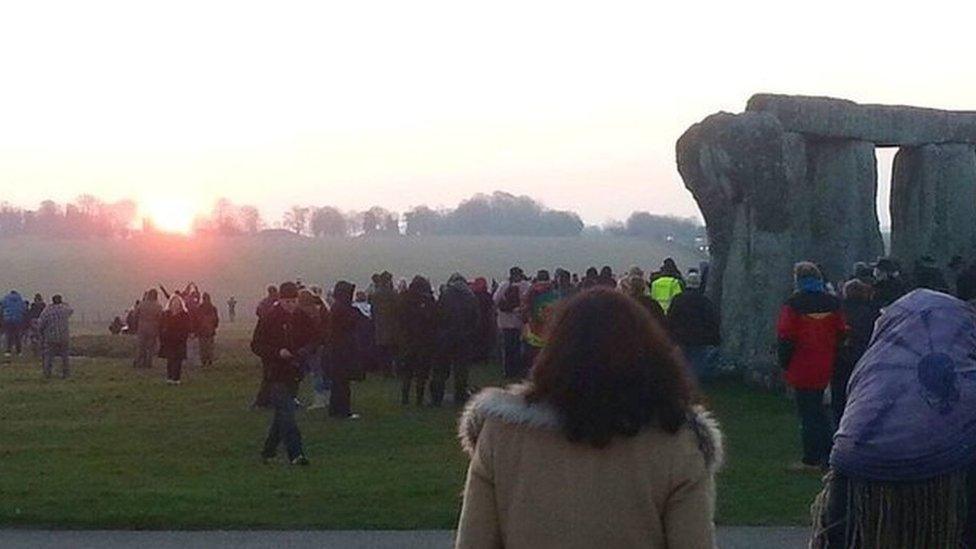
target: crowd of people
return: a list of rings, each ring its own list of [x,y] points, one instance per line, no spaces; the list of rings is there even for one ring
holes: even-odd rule
[[[333,419],[354,420],[352,383],[370,375],[398,377],[400,404],[444,406],[451,379],[452,405],[465,408],[458,428],[463,448],[471,457],[458,533],[458,547],[547,546],[560,538],[568,546],[651,542],[654,546],[709,547],[713,543],[714,477],[723,460],[721,432],[701,403],[696,388],[718,374],[721,333],[717,309],[707,296],[708,264],[683,271],[669,258],[651,275],[634,266],[618,277],[609,266],[576,275],[564,269],[539,270],[530,278],[516,265],[502,282],[453,274],[437,289],[422,275],[396,281],[390,272],[374,273],[366,290],[342,279],[329,290],[295,280],[271,286],[258,305],[250,350],[261,359],[262,375],[253,407],[274,410],[261,455],[270,463],[283,445],[290,464],[309,465],[296,419],[300,383],[309,378],[313,395],[309,409],[326,408]],[[872,264],[857,263],[846,280],[829,280],[817,264],[802,261],[793,267],[794,293],[783,303],[776,325],[779,364],[796,400],[803,455],[789,470],[827,475],[814,507],[814,547],[968,547],[976,541],[976,432],[970,428],[976,408],[976,387],[971,387],[976,341],[976,269],[954,258],[947,274],[924,257],[908,277],[892,259],[882,258]],[[178,384],[193,340],[202,365],[213,363],[213,341],[221,318],[208,294],[192,283],[172,294],[162,286],[145,291],[120,329],[138,337],[136,367],[149,368],[156,356],[166,359],[168,383]],[[22,341],[35,339],[43,350],[43,374],[50,377],[56,359],[62,359],[62,376],[68,376],[69,307],[60,296],[29,302],[13,291],[0,302],[7,354],[21,352]],[[498,357],[502,374],[514,385],[477,392],[468,381],[471,364]]]
[[[399,378],[401,404],[442,406],[446,400],[449,380],[453,406],[463,407],[472,393],[468,375],[471,364],[493,357],[498,349],[505,378],[521,381],[547,344],[549,328],[557,305],[591,288],[610,288],[639,302],[643,310],[659,321],[693,359],[692,378],[706,379],[714,374],[719,336],[718,312],[702,291],[705,278],[697,267],[684,276],[671,258],[649,277],[634,266],[618,279],[610,267],[588,269],[583,277],[574,276],[565,269],[540,270],[530,280],[519,266],[510,268],[508,280],[499,283],[480,277],[470,280],[457,272],[435,291],[423,275],[396,282],[390,272],[374,274],[367,289],[358,291],[354,283],[339,280],[331,291],[297,280],[270,287],[256,309],[258,320],[250,346],[263,363],[262,382],[252,406],[276,410],[265,450],[265,459],[272,459],[279,443],[283,442],[293,463],[307,463],[295,420],[299,382],[308,376],[314,393],[309,409],[327,408],[331,418],[354,419],[361,417],[353,411],[351,383],[372,374]]]
[[[52,295],[50,304],[46,303],[41,294],[35,294],[33,301],[28,302],[17,290],[11,290],[0,302],[0,331],[4,338],[5,348],[4,357],[7,362],[12,361],[14,356],[19,356],[23,353],[25,340],[35,356],[40,356],[42,361],[42,371],[45,378],[51,378],[55,359],[61,359],[61,378],[69,378],[70,366],[68,353],[70,340],[69,320],[74,310],[64,301],[61,295]]]

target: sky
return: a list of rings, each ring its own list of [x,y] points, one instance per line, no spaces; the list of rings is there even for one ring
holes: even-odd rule
[[[416,205],[451,206],[477,192],[500,190],[533,196],[552,208],[576,210],[589,224],[624,218],[635,209],[690,217],[698,212],[675,169],[674,142],[688,126],[717,111],[741,112],[752,93],[765,92],[837,96],[864,102],[908,104],[955,109],[976,109],[976,71],[972,71],[972,23],[976,9],[966,3],[821,2],[796,6],[781,2],[489,2],[291,2],[195,1],[189,2],[32,2],[5,2],[0,9],[0,199],[27,206],[49,197],[62,202],[88,192],[110,200],[133,197],[146,211],[207,210],[218,196],[256,205],[272,220],[293,204],[333,205],[350,210],[379,205],[401,211]],[[887,185],[891,154],[880,156],[882,187]]]

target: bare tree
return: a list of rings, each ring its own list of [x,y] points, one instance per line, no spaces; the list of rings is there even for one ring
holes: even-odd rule
[[[310,219],[311,208],[298,206],[294,206],[284,214],[283,221],[283,226],[299,235],[305,234],[308,228]]]

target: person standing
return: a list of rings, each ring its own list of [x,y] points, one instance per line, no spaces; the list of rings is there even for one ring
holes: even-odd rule
[[[69,320],[73,312],[72,308],[65,303],[61,295],[53,295],[52,304],[41,311],[37,320],[37,326],[43,350],[43,374],[46,379],[51,377],[55,357],[61,357],[61,378],[66,379],[69,375],[69,347],[70,341]]]
[[[398,372],[401,382],[401,405],[408,405],[410,400],[411,384],[416,384],[416,406],[423,406],[425,395],[425,386],[429,377],[437,346],[437,308],[429,281],[422,276],[415,276],[408,287],[407,291],[400,295],[397,309],[400,358],[398,365]]]
[[[273,308],[278,298],[278,287],[270,284],[267,288],[267,295],[259,303],[256,309],[256,315],[259,319]]]
[[[230,323],[234,323],[236,320],[236,311],[237,301],[235,296],[231,296],[227,301],[228,313],[228,318]]]
[[[523,325],[520,309],[523,296],[527,293],[530,285],[520,267],[514,265],[509,272],[509,279],[500,285],[494,294],[493,299],[497,309],[497,325],[502,334],[502,358],[504,375],[508,379],[517,379],[523,377],[526,370],[521,352],[521,336]]]
[[[179,295],[172,295],[169,300],[167,307],[161,317],[159,338],[160,342],[159,357],[167,360],[167,383],[177,385],[181,383],[181,375],[183,363],[187,357],[187,341],[193,329],[191,318],[182,299]]]
[[[520,310],[524,321],[522,350],[525,372],[529,371],[532,367],[536,358],[546,344],[548,328],[555,306],[559,299],[559,295],[551,281],[548,270],[540,270],[525,295]],[[604,282],[600,282],[595,287],[603,286]]]
[[[467,387],[469,366],[474,356],[474,347],[477,341],[477,331],[479,323],[479,311],[477,298],[471,290],[465,277],[458,273],[454,273],[450,277],[437,302],[438,320],[438,358],[435,364],[430,387],[432,406],[441,406],[444,398],[447,378],[453,375],[455,407],[463,405],[469,396]]]
[[[827,293],[821,272],[814,263],[800,261],[794,268],[795,292],[782,307],[777,325],[780,365],[785,371],[785,380],[794,390],[801,427],[803,457],[801,462],[790,466],[790,470],[796,472],[820,472],[826,465],[831,446],[832,431],[823,404],[825,390],[831,379],[838,349],[846,330],[846,324],[838,299]]]
[[[2,309],[3,326],[3,330],[6,341],[6,348],[5,357],[9,362],[14,352],[19,356],[22,351],[22,339],[24,327],[27,320],[27,307],[26,303],[17,290],[11,290],[0,303],[0,309]]]
[[[393,359],[396,351],[397,325],[396,311],[397,295],[393,285],[393,275],[387,271],[376,276],[375,288],[368,298],[374,323],[375,353],[378,370],[387,377],[393,377]]]
[[[322,300],[315,292],[315,288],[310,289],[304,288],[299,290],[298,297],[298,307],[306,316],[312,328],[313,338],[309,345],[310,350],[307,357],[302,361],[302,373],[311,376],[313,385],[313,401],[308,410],[322,409],[327,406],[329,387],[323,371],[323,348],[327,332],[328,312]]]
[[[496,313],[492,295],[489,290],[487,280],[483,277],[478,277],[471,283],[471,289],[478,301],[479,313],[479,324],[477,330],[477,337],[474,349],[474,359],[478,361],[486,361],[492,358],[496,343]]]
[[[362,323],[368,320],[353,303],[356,285],[345,281],[338,281],[334,287],[333,292],[334,302],[330,311],[329,333],[327,349],[329,375],[332,385],[329,406],[329,416],[340,419],[359,419],[359,415],[352,412],[351,405],[351,380],[360,379],[363,375],[359,333]]]
[[[686,289],[672,300],[671,308],[668,314],[668,324],[672,337],[681,348],[692,367],[695,378],[700,382],[709,381],[714,373],[718,345],[721,341],[719,319],[716,309],[710,299],[700,291],[701,276],[696,272],[689,272],[685,280]]]
[[[204,366],[209,366],[213,364],[214,356],[214,342],[216,331],[219,325],[219,314],[217,308],[213,305],[210,294],[206,292],[202,294],[202,299],[201,303],[198,307],[194,316],[194,328],[199,342],[201,363]]]
[[[672,258],[667,258],[663,263],[662,267],[658,272],[653,274],[651,278],[651,297],[658,302],[663,310],[668,314],[673,299],[683,291],[684,287],[684,281],[679,269]]]
[[[137,310],[136,316],[137,320],[138,348],[134,366],[138,368],[151,368],[153,364],[153,359],[156,354],[163,308],[159,302],[157,289],[153,288],[147,291]]]
[[[461,549],[509,547],[524,548],[604,548],[639,547],[685,549],[710,549],[714,547],[715,476],[723,461],[722,435],[708,411],[694,404],[693,388],[662,327],[653,322],[635,301],[610,289],[596,289],[575,295],[555,316],[547,346],[530,374],[531,381],[505,389],[487,388],[472,399],[461,418],[458,430],[462,448],[470,459],[454,547]]]
[[[831,382],[831,407],[835,425],[839,425],[847,402],[847,386],[855,366],[868,349],[872,337],[875,324],[880,315],[880,309],[874,295],[873,287],[857,279],[847,281],[843,288],[843,296],[842,309],[847,326],[846,336],[839,350]]]
[[[42,350],[42,344],[37,322],[46,305],[41,294],[36,293],[33,301],[29,306],[28,310],[26,327],[31,347],[33,356],[41,356]]]
[[[296,402],[295,389],[301,376],[301,363],[313,353],[317,340],[311,320],[299,307],[297,284],[285,281],[278,290],[276,304],[260,316],[252,336],[251,351],[260,357],[267,373],[270,398],[274,408],[274,413],[262,451],[262,457],[266,464],[274,460],[279,445],[284,444],[290,464],[307,466],[309,462],[304,453],[301,435],[295,418]]]

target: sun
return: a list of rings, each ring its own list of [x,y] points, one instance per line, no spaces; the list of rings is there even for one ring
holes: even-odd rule
[[[144,204],[146,215],[156,229],[164,232],[184,234],[188,234],[192,231],[196,211],[191,201],[174,198],[162,198],[148,201]]]

